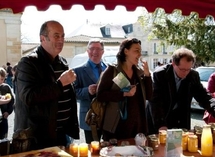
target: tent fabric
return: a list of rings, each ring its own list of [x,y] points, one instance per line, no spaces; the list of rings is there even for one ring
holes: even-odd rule
[[[78,4],[83,5],[86,10],[94,10],[95,5],[104,5],[107,10],[114,10],[117,5],[125,6],[128,12],[129,11],[133,11],[139,6],[144,7],[146,8],[148,12],[154,12],[156,8],[162,8],[164,9],[166,13],[171,13],[176,9],[177,9],[181,10],[183,15],[188,15],[192,12],[196,12],[198,13],[200,18],[204,18],[208,15],[215,17],[215,0],[161,0],[112,0],[114,1],[108,0],[42,0],[44,1],[38,0],[1,0],[0,3],[0,9],[7,9],[7,8],[11,9],[15,13],[19,13],[23,12],[26,6],[35,6],[40,11],[44,11],[48,9],[50,5],[59,5],[61,6],[63,10],[70,10],[72,6]]]

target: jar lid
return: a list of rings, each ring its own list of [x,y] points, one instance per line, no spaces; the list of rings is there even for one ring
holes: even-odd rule
[[[154,141],[158,141],[158,138],[157,137],[153,137],[149,140]]]
[[[202,127],[204,128],[212,128],[210,127],[212,126],[207,124]]]
[[[167,134],[167,131],[165,130],[159,130],[159,134],[160,133],[164,135]]]
[[[195,135],[190,135],[187,137],[192,138],[194,139],[198,137]]]

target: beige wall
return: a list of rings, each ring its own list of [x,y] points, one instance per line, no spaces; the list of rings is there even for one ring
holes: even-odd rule
[[[0,11],[0,57],[0,66],[5,65],[7,61],[8,62],[11,62],[12,66],[13,65],[20,59],[21,55],[21,14],[13,14],[12,12],[6,11]]]
[[[7,40],[6,35],[6,27],[5,23],[3,19],[0,19],[0,57],[1,55],[0,60],[0,66],[5,65],[7,56],[7,52],[6,54],[7,50],[6,43],[7,43],[6,38]]]

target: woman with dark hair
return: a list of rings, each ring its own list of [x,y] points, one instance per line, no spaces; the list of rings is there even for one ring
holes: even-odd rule
[[[148,132],[146,113],[146,100],[150,99],[152,95],[152,81],[149,70],[148,65],[146,61],[141,62],[143,69],[138,66],[141,56],[141,41],[135,38],[128,38],[123,41],[120,46],[119,51],[117,55],[117,64],[108,66],[108,67],[104,72],[98,85],[97,96],[99,101],[107,102],[103,126],[103,139],[108,140],[112,138],[123,139],[130,138],[134,138],[137,133],[142,133],[147,134]],[[129,89],[128,87],[127,90],[123,90],[113,82],[114,73],[116,75],[121,72],[130,83]]]

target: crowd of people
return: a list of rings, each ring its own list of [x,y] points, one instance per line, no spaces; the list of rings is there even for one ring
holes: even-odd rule
[[[171,63],[158,67],[151,75],[147,61],[141,61],[141,66],[139,63],[141,56],[141,41],[135,38],[127,38],[121,42],[117,56],[117,63],[112,65],[108,65],[101,60],[104,50],[104,44],[102,40],[98,39],[93,39],[88,42],[87,51],[89,58],[87,62],[83,65],[74,69],[69,69],[67,61],[60,54],[63,48],[64,40],[64,28],[58,21],[47,21],[42,24],[39,35],[41,44],[31,53],[21,59],[14,69],[8,65],[15,73],[14,86],[15,92],[15,103],[14,135],[27,129],[32,138],[27,150],[38,149],[59,145],[67,146],[74,139],[79,139],[79,128],[83,129],[86,143],[93,141],[92,130],[85,122],[85,117],[93,98],[97,97],[99,101],[106,102],[106,106],[102,130],[97,130],[100,139],[107,141],[113,138],[120,139],[134,138],[136,134],[141,133],[148,135],[154,133],[158,133],[158,129],[185,128],[190,130],[191,120],[190,109],[191,99],[194,97],[205,110],[214,117],[215,115],[215,103],[212,97],[202,85],[198,73],[191,68],[194,66],[196,57],[192,50],[185,48],[180,48],[175,51],[172,56]],[[122,87],[113,82],[113,78],[117,77],[120,73],[128,83],[127,88]],[[78,119],[77,106],[79,100],[80,110]],[[1,105],[1,111],[3,111],[2,106],[9,108],[9,104]],[[13,110],[8,110],[5,119]],[[5,75],[0,77],[4,82]],[[7,88],[11,90],[9,82]],[[2,83],[0,81],[0,88]]]

